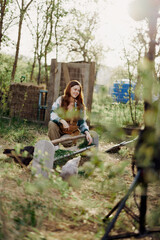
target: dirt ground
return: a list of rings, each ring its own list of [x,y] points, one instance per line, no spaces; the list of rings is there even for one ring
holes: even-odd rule
[[[103,200],[104,196],[98,191],[94,187],[94,174],[91,180],[83,179],[83,184],[81,179],[81,187],[78,189],[74,189],[72,193],[72,197],[74,196],[76,200],[70,199],[68,196],[67,202],[69,203],[68,210],[64,210],[62,214],[55,219],[49,220],[46,219],[43,223],[43,226],[39,227],[38,233],[29,230],[30,232],[29,234],[30,238],[26,238],[27,240],[31,239],[62,240],[94,240],[101,239],[103,230],[101,231],[102,226],[99,226],[98,221],[93,220],[94,216],[100,215],[105,217],[109,210],[109,209],[105,208],[110,201],[110,211],[114,207],[119,198],[117,196],[117,199],[112,201],[111,199],[112,197],[106,194],[106,198],[107,199]],[[130,163],[127,167],[127,174],[124,175],[124,179],[119,179],[119,181],[125,181],[128,187],[129,187],[133,180],[131,168],[131,158],[130,154],[122,155],[117,153],[113,154],[106,154],[106,164],[110,164],[117,165],[125,159],[129,159]],[[155,207],[160,196],[160,186],[153,184],[149,184],[148,193],[148,205],[147,214],[154,205]],[[81,205],[83,200],[81,195],[87,196],[88,193],[88,201],[90,204],[90,200],[94,200],[93,206],[87,206],[86,208],[90,217],[82,218],[77,211],[79,211]],[[0,139],[0,154],[1,158],[7,157],[3,155],[3,149],[8,148],[14,148],[14,144],[12,145],[7,141]],[[105,150],[114,145],[113,143],[107,144],[104,142],[100,142],[99,151],[103,154]],[[159,237],[156,236],[152,237],[144,237],[140,239],[148,240],[151,239],[157,240],[160,239]],[[71,212],[74,211],[74,219]],[[22,171],[20,175],[23,176],[24,172]],[[97,203],[98,209],[98,215],[96,205]],[[122,215],[123,217],[125,213],[123,211]],[[117,234],[119,232],[112,231]],[[38,234],[39,238],[35,238],[38,236],[35,234]],[[133,239],[132,237],[127,239]],[[124,146],[124,151],[126,148]],[[132,228],[131,231],[135,228]],[[133,196],[130,197],[133,198]]]

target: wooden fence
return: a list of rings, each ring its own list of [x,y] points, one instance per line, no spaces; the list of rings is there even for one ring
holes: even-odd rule
[[[10,87],[10,97],[9,101],[10,115],[12,117],[18,117],[29,120],[37,120],[38,107],[39,95],[40,89],[42,89],[42,86],[32,85],[34,84],[16,83],[12,83]]]
[[[47,125],[50,118],[50,113],[53,102],[59,97],[57,96],[63,95],[64,90],[66,86],[70,80],[78,80],[82,85],[84,96],[84,101],[88,111],[91,111],[92,99],[93,95],[93,91],[95,79],[95,64],[94,62],[88,63],[80,62],[60,63],[57,62],[56,59],[52,59],[51,62],[50,76],[48,92],[47,101],[47,107],[45,117],[45,122]]]

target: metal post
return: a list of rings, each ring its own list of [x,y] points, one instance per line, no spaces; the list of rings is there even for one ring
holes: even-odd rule
[[[146,183],[142,183],[141,190],[141,195],[140,210],[140,220],[139,218],[140,222],[139,229],[140,234],[144,234],[146,231],[145,225],[146,223],[146,219],[147,203],[147,189],[148,185]]]

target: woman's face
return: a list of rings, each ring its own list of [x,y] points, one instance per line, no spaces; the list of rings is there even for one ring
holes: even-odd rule
[[[78,85],[74,85],[76,86],[71,87],[70,92],[71,97],[73,98],[77,98],[80,93],[80,86]]]

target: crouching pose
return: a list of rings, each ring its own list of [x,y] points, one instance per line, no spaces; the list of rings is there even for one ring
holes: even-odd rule
[[[48,126],[48,135],[51,141],[57,139],[61,137],[66,137],[71,135],[73,136],[77,135],[81,133],[85,134],[88,144],[89,146],[92,142],[92,138],[90,134],[88,126],[85,119],[85,104],[84,104],[82,88],[81,84],[77,80],[73,80],[69,82],[64,91],[64,95],[59,97],[58,98],[53,104],[52,107],[50,116],[50,120]],[[73,145],[73,144],[73,141],[63,142],[64,147],[69,147]]]

